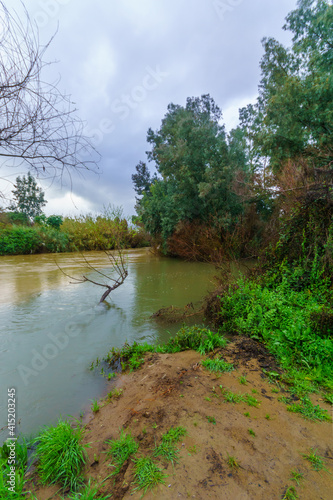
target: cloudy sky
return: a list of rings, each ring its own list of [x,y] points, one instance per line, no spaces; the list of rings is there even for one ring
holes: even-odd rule
[[[290,43],[290,34],[282,30],[286,15],[297,6],[297,0],[93,0],[25,0],[25,6],[38,27],[41,43],[45,43],[57,31],[45,57],[48,61],[58,61],[48,69],[50,79],[61,77],[58,87],[65,93],[70,94],[78,109],[78,114],[85,122],[85,131],[92,139],[101,156],[99,175],[91,173],[82,178],[72,174],[72,189],[67,179],[61,185],[42,183],[49,204],[44,208],[47,214],[76,214],[102,211],[108,204],[122,206],[126,215],[134,214],[135,194],[132,185],[131,177],[138,162],[145,159],[147,128],[158,129],[170,102],[185,105],[186,98],[209,93],[222,110],[227,132],[238,124],[238,108],[255,101],[260,77],[259,62],[263,53],[261,39],[265,36],[271,36],[286,44]],[[7,7],[21,12],[20,0],[3,0]],[[17,174],[25,172],[10,170],[8,179],[14,181]],[[2,190],[10,195],[11,185],[1,183]],[[2,176],[8,175],[8,170],[1,169]]]

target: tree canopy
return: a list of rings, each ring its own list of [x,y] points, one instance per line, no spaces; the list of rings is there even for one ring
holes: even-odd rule
[[[224,125],[221,124],[222,112],[209,95],[198,97],[188,98],[185,107],[170,103],[159,130],[148,129],[147,142],[151,145],[151,149],[147,154],[148,161],[153,163],[158,175],[151,177],[146,164],[141,162],[136,166],[137,174],[132,176],[136,192],[143,197],[139,201],[137,207],[146,229],[154,235],[161,234],[164,240],[170,236],[180,221],[207,221],[211,219],[229,224],[242,210],[240,200],[231,188],[236,171],[240,169],[247,170],[247,158],[240,145],[242,131],[234,132],[228,143]]]
[[[23,176],[22,179],[19,175],[16,180],[15,190],[12,191],[14,199],[10,209],[23,214],[32,219],[42,214],[42,209],[46,204],[47,202],[44,198],[45,195],[41,188],[37,186],[37,183],[33,176],[28,171],[27,177]]]

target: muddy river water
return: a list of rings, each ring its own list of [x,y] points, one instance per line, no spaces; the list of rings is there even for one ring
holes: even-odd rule
[[[87,270],[79,254],[52,254],[0,257],[0,379],[1,383],[0,412],[0,429],[7,423],[7,388],[15,388],[17,396],[16,418],[19,432],[27,434],[34,433],[43,425],[56,422],[59,416],[77,415],[104,392],[106,381],[95,371],[90,371],[89,367],[97,357],[101,358],[112,346],[121,347],[125,341],[166,341],[180,326],[167,326],[159,324],[149,317],[159,309],[171,305],[182,307],[189,303],[199,301],[213,286],[214,267],[208,264],[183,262],[179,260],[154,256],[148,248],[127,251],[129,274],[123,285],[113,292],[103,304],[98,303],[104,289],[90,283],[72,284],[59,267],[70,276],[79,277],[86,273],[93,278],[97,275]],[[103,252],[87,252],[87,260],[97,268],[109,273],[110,265]],[[0,433],[0,443],[6,439],[8,432],[5,428]]]

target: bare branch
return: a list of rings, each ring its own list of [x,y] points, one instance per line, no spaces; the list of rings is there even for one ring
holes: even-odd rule
[[[72,284],[77,284],[82,283],[89,282],[96,285],[104,287],[107,289],[103,294],[99,302],[100,303],[104,301],[112,291],[116,289],[123,284],[125,280],[128,275],[128,267],[122,250],[118,248],[116,254],[114,253],[105,251],[105,253],[112,265],[112,269],[117,272],[117,278],[115,279],[99,270],[96,267],[92,266],[85,256],[82,253],[81,255],[88,269],[113,282],[113,285],[102,283],[94,280],[84,275],[83,274],[80,278],[76,278],[68,274],[56,263],[58,268],[65,276],[74,281],[75,282],[71,281]]]
[[[17,13],[9,11],[2,0],[0,0],[0,22],[2,26],[2,32],[0,36],[0,157],[8,159],[7,166],[17,167],[23,163],[37,175],[42,175],[61,178],[65,172],[70,176],[73,170],[96,170],[97,164],[93,156],[97,153],[83,132],[84,124],[76,115],[76,110],[69,96],[61,93],[57,87],[58,81],[54,84],[44,82],[42,76],[43,70],[50,63],[44,62],[44,55],[53,38],[43,47],[40,42],[38,28],[31,20],[27,11],[23,5],[25,18],[23,22]]]

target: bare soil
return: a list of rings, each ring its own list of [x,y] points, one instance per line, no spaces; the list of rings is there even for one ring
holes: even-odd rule
[[[262,368],[271,371],[280,371],[274,360],[262,345],[248,338],[239,337],[222,350],[224,358],[235,365],[236,370],[221,375],[209,372],[201,366],[202,356],[192,350],[174,354],[158,354],[148,355],[142,368],[133,373],[120,375],[115,383],[115,387],[123,389],[122,396],[109,402],[103,401],[104,406],[91,418],[86,427],[85,442],[90,443],[85,471],[85,476],[100,483],[100,494],[111,494],[112,499],[140,499],[143,492],[135,492],[133,460],[129,459],[116,477],[108,477],[112,473],[111,460],[106,454],[108,447],[106,441],[118,438],[123,427],[139,442],[139,453],[150,455],[156,443],[160,444],[161,436],[173,426],[181,426],[187,428],[187,434],[178,445],[180,452],[179,462],[173,465],[162,461],[158,463],[168,475],[164,484],[145,494],[145,499],[163,500],[184,498],[227,500],[266,499],[272,500],[284,498],[288,487],[295,486],[299,498],[303,500],[331,500],[333,496],[333,425],[328,422],[314,422],[303,419],[300,415],[288,412],[285,404],[277,400],[284,392],[281,388],[276,392],[276,384],[270,383],[263,373]],[[260,407],[250,407],[244,403],[234,404],[224,401],[220,387],[239,393],[249,393],[260,401]],[[34,476],[32,489],[39,500],[66,498],[65,492],[59,496],[57,487],[45,488],[38,487],[38,478]],[[303,456],[311,452],[311,448],[325,459],[325,470],[315,471]],[[291,477],[291,470],[298,470],[304,477],[299,486]],[[319,398],[314,397],[311,401],[330,411],[330,406]],[[239,467],[230,467],[227,460],[231,455],[238,461]],[[240,384],[239,376],[246,376],[247,385]],[[250,428],[255,435],[249,433]]]

